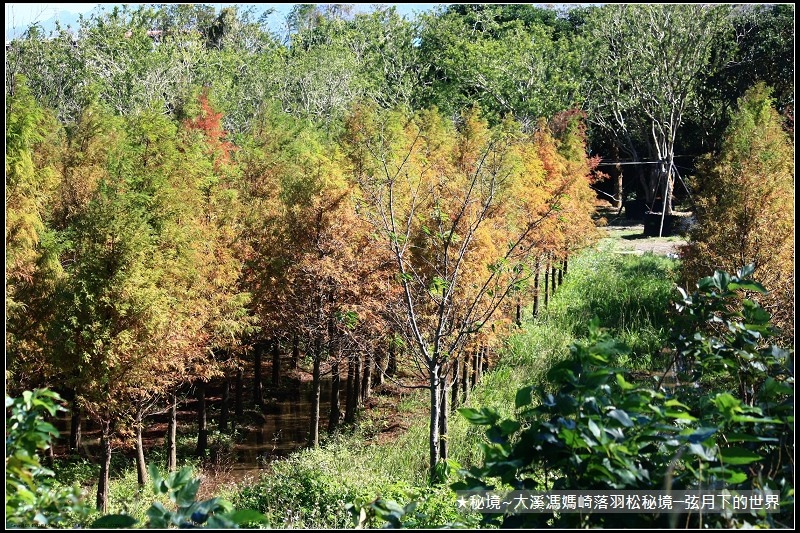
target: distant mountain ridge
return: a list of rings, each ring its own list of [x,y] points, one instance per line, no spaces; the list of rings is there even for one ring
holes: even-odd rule
[[[58,22],[62,28],[69,26],[73,28],[77,27],[81,14],[65,10],[60,10],[54,15],[44,20],[37,21],[27,24],[21,24],[5,29],[5,37],[7,41],[17,38],[23,35],[31,25],[35,24],[42,28],[43,32],[47,35],[55,31]],[[89,16],[99,8],[94,9],[83,16]]]

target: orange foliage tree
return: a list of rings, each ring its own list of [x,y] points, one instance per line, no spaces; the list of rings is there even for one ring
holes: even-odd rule
[[[769,89],[761,83],[749,90],[739,101],[739,108],[726,132],[720,153],[707,155],[699,164],[695,184],[696,213],[697,223],[691,231],[689,243],[681,250],[683,277],[688,285],[718,270],[733,272],[751,263],[755,266],[753,278],[763,284],[770,294],[753,296],[773,317],[774,323],[781,327],[786,338],[794,339],[794,218],[795,200],[794,171],[794,148],[792,140],[782,128],[782,118],[773,107]]]
[[[376,316],[370,296],[369,271],[374,269],[374,259],[361,252],[369,244],[365,223],[355,216],[354,190],[342,172],[337,149],[309,124],[293,119],[276,109],[267,109],[254,128],[253,143],[242,150],[243,184],[247,203],[251,207],[246,224],[248,255],[245,282],[254,295],[254,308],[265,333],[276,338],[292,333],[305,338],[312,365],[312,409],[308,442],[313,447],[319,443],[321,376],[329,372],[334,374],[336,386],[340,361],[345,353],[355,360],[363,340],[356,335]]]
[[[493,323],[501,319],[497,312],[511,295],[521,293],[531,277],[536,256],[544,250],[561,250],[590,234],[591,195],[588,191],[588,162],[575,156],[566,142],[557,142],[545,128],[532,137],[523,132],[511,119],[491,128],[475,108],[463,114],[457,125],[445,119],[434,109],[411,114],[396,110],[383,112],[366,105],[356,107],[349,118],[344,140],[353,176],[363,195],[359,211],[381,238],[382,253],[390,255],[394,266],[393,281],[399,290],[399,301],[394,306],[394,325],[412,349],[430,394],[430,423],[429,442],[431,473],[434,477],[437,463],[447,458],[447,400],[460,356],[477,335],[489,335]]]

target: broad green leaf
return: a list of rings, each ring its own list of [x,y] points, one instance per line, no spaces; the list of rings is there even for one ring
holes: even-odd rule
[[[632,384],[626,381],[623,375],[618,373],[616,376],[617,380],[618,383],[622,390],[630,390],[635,388],[635,385]]]
[[[730,275],[723,271],[716,271],[712,277],[712,281],[714,286],[722,291],[727,290],[730,282]]]
[[[230,521],[240,525],[254,523],[268,524],[269,522],[267,517],[261,513],[257,511],[249,509],[241,509],[225,515]]]
[[[675,399],[669,399],[663,404],[667,407],[681,407],[687,410],[691,409],[686,405],[680,402]]]
[[[777,438],[769,437],[765,437],[743,433],[731,432],[725,433],[725,438],[727,442],[777,442],[780,440]]]
[[[693,421],[697,420],[697,418],[685,412],[667,409],[665,412],[665,416],[678,420],[682,420]]]
[[[528,386],[520,389],[517,391],[515,399],[515,407],[518,409],[524,406],[529,405],[532,401],[532,387]]]
[[[748,415],[734,415],[729,419],[733,422],[744,423],[761,423],[765,424],[782,423],[780,419],[776,418],[764,417],[759,417]]]
[[[731,465],[740,465],[749,464],[761,460],[761,456],[751,451],[741,447],[720,448],[720,457],[722,462]]]
[[[697,456],[705,460],[709,461],[713,461],[717,458],[712,448],[707,448],[698,443],[693,443],[689,445],[689,450],[692,454]]]
[[[747,474],[743,472],[727,469],[723,467],[715,467],[708,470],[709,473],[716,475],[720,477],[727,483],[732,485],[742,483],[747,480]]]
[[[629,416],[627,412],[619,409],[614,409],[607,413],[608,416],[616,420],[625,427],[632,427],[633,423]]]
[[[715,434],[719,429],[715,427],[702,427],[693,431],[687,430],[685,431],[691,431],[687,437],[687,441],[693,444],[697,444],[701,443],[705,441]]]
[[[504,435],[510,435],[514,433],[519,430],[521,426],[520,426],[519,422],[512,420],[507,419],[502,421],[499,425],[501,430]]]
[[[743,281],[733,282],[729,283],[728,288],[731,290],[741,289],[746,290],[755,291],[763,294],[767,292],[766,288],[761,284],[755,281],[747,280]]]
[[[192,479],[179,489],[175,495],[175,501],[180,506],[184,506],[189,505],[194,502],[199,488],[200,483],[200,479]]]
[[[478,409],[468,408],[461,408],[457,411],[471,423],[475,425],[489,425],[494,424],[499,420],[499,416],[495,410],[490,408],[482,408]]]
[[[95,529],[106,529],[125,528],[129,528],[138,522],[136,519],[129,515],[121,514],[112,514],[100,517],[91,524],[90,528]]]
[[[588,426],[589,429],[592,434],[596,439],[600,440],[602,431],[595,421],[593,419],[589,419]]]

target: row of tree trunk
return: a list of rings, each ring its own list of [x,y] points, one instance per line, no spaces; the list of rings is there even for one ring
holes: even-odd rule
[[[328,325],[327,355],[332,359],[330,369],[332,380],[330,413],[327,426],[328,432],[335,433],[342,423],[355,423],[358,408],[370,397],[373,387],[383,384],[385,376],[394,376],[397,372],[397,348],[395,342],[389,342],[385,354],[379,349],[375,354],[353,351],[345,356],[342,349],[343,341],[338,335],[331,320]],[[440,369],[436,386],[431,389],[441,407],[436,422],[440,435],[447,435],[449,412],[468,402],[471,389],[477,384],[489,365],[487,345],[480,345],[473,350],[466,351],[464,357]],[[533,317],[537,316],[542,308],[546,308],[557,287],[561,285],[568,266],[568,259],[546,254],[537,260],[533,281]],[[281,344],[277,339],[256,342],[253,352],[253,405],[257,408],[264,408],[264,389],[262,373],[262,361],[267,352],[271,357],[271,383],[273,387],[280,387],[282,375]],[[319,440],[323,339],[319,334],[311,342],[312,370],[312,401],[308,446],[318,446]],[[108,478],[111,455],[111,438],[113,429],[109,423],[101,424],[101,467],[97,498],[98,509],[105,510],[108,502]],[[207,382],[197,381],[196,386],[198,436],[196,450],[197,455],[204,456],[208,447],[208,421]],[[177,467],[176,437],[178,395],[174,391],[166,398],[169,421],[166,439],[168,450],[168,469],[173,472]],[[147,477],[142,439],[142,430],[147,412],[143,409],[135,421],[135,435],[138,481],[144,486]],[[83,416],[76,395],[73,399],[69,450],[80,454]],[[218,421],[220,431],[230,431],[231,376],[227,375],[223,378],[221,402]],[[234,418],[241,421],[244,411],[244,381],[243,368],[236,369],[233,386]],[[300,347],[299,335],[293,335],[291,343],[290,369],[299,367]],[[344,388],[344,414],[341,409],[342,391],[341,377],[342,365],[346,365],[346,380]],[[437,454],[446,460],[448,452],[446,439],[442,439]],[[521,325],[521,306],[517,304],[516,321]]]
[[[566,275],[568,267],[568,257],[558,258],[551,254],[545,254],[541,257],[537,258],[534,275],[533,286],[533,303],[532,316],[535,318],[540,314],[541,310],[547,307],[550,299],[554,294],[558,286],[562,284],[564,276]],[[517,325],[521,325],[522,321],[521,307],[518,302],[517,306],[516,321]]]

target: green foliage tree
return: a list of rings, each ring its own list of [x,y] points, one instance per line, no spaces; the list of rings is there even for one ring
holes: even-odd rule
[[[159,396],[192,375],[207,379],[219,370],[207,353],[212,349],[235,346],[248,321],[244,308],[248,298],[237,289],[239,265],[235,255],[235,195],[225,186],[224,169],[227,148],[222,139],[202,133],[181,138],[175,122],[157,113],[136,114],[120,120],[99,108],[87,114],[87,120],[104,127],[83,129],[89,147],[95,135],[110,134],[115,142],[102,148],[103,155],[75,159],[71,176],[91,175],[79,201],[72,203],[62,233],[65,245],[60,253],[65,266],[54,300],[55,315],[50,326],[50,357],[68,386],[75,387],[87,412],[102,426],[102,449],[101,480],[98,487],[98,507],[104,508],[107,500],[108,469],[114,434],[138,433],[148,406],[156,405]],[[127,415],[137,422],[132,427],[121,423]],[[218,116],[211,121],[218,126]]]
[[[46,302],[61,269],[54,255],[57,248],[56,238],[50,228],[52,207],[61,179],[59,153],[63,140],[63,130],[52,115],[37,104],[23,75],[17,75],[14,93],[6,102],[6,223],[5,228],[6,270],[6,330],[7,376],[19,387],[46,373],[42,366],[43,328],[50,310]]]
[[[205,87],[213,94],[216,108],[223,112],[222,123],[226,130],[234,134],[249,132],[262,107],[269,101],[281,96],[278,91],[285,73],[282,67],[287,51],[265,26],[262,19],[254,20],[253,13],[238,6],[231,6],[210,26],[216,33],[213,39],[216,44],[206,48],[192,68],[191,75],[192,84]],[[169,23],[165,22],[165,32],[179,42],[185,39],[184,33],[169,29]],[[168,12],[186,8],[169,7]],[[202,28],[203,24],[199,23],[189,27]]]
[[[644,161],[656,162],[650,167],[652,171],[639,172],[640,188],[649,210],[671,214],[673,188],[676,177],[674,163],[675,147],[686,112],[697,94],[697,86],[709,66],[715,37],[723,28],[726,12],[725,7],[698,5],[651,5],[609,5],[599,7],[591,11],[582,30],[587,39],[583,49],[593,58],[586,63],[590,69],[590,97],[588,101],[592,121],[612,135],[621,151],[637,163]]]
[[[770,291],[767,295],[757,295],[758,301],[773,317],[787,339],[794,338],[794,241],[793,236],[794,214],[794,147],[790,138],[782,127],[781,117],[774,108],[769,89],[763,84],[757,84],[740,99],[738,109],[725,133],[720,152],[706,156],[700,163],[695,179],[697,224],[691,231],[689,244],[682,249],[684,279],[688,282],[698,279],[716,269],[728,269],[743,262],[755,264],[754,277]]]
[[[419,61],[422,75],[417,106],[434,105],[450,116],[477,102],[494,123],[508,115],[532,127],[540,117],[548,117],[573,106],[579,97],[578,55],[574,53],[569,33],[564,32],[563,20],[552,10],[533,6],[484,4],[480,5],[454,5],[421,16]]]
[[[724,29],[715,38],[710,65],[699,79],[697,97],[692,101],[688,110],[679,149],[682,154],[703,154],[720,150],[725,130],[737,108],[738,101],[752,86],[761,80],[774,89],[775,107],[785,120],[784,126],[791,135],[793,131],[794,81],[793,59],[794,55],[794,6],[789,4],[731,6]]]

